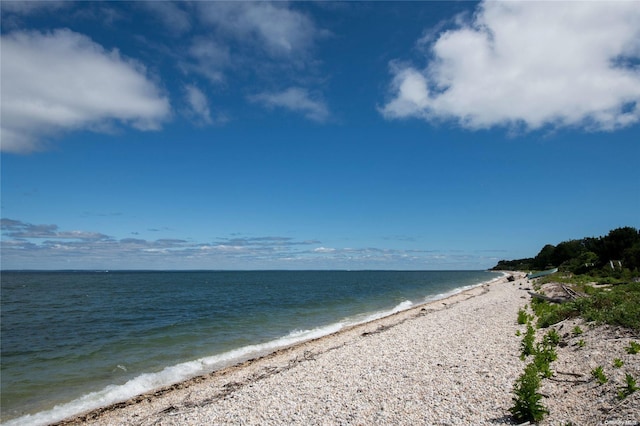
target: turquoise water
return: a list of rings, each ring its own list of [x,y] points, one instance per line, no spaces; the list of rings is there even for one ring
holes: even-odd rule
[[[119,401],[149,390],[195,376],[283,346],[334,332],[347,325],[372,319],[500,277],[498,273],[479,271],[377,271],[124,272],[3,272],[1,276],[1,413],[3,422],[19,424],[46,424],[86,410]]]

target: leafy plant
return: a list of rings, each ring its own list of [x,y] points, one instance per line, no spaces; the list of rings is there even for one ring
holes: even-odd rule
[[[533,362],[536,366],[541,377],[546,378],[552,377],[553,373],[550,368],[550,363],[557,359],[557,354],[553,346],[544,343],[536,345],[536,349]]]
[[[618,393],[618,398],[623,399],[640,389],[637,385],[636,381],[628,372],[625,376],[625,386],[620,387]]]
[[[519,329],[517,330],[516,330],[515,334],[516,336],[520,336],[521,335],[521,331]]]
[[[543,338],[543,343],[546,345],[553,347],[557,346],[559,343],[561,338],[557,331],[554,329],[552,329],[547,332]]]
[[[584,348],[586,346],[586,342],[582,339],[581,339],[577,342],[577,346],[580,348]]]
[[[575,326],[572,331],[573,334],[577,336],[583,334],[583,330],[578,326]]]
[[[521,308],[518,312],[518,315],[517,320],[518,324],[523,325],[527,323],[529,319],[529,316],[525,310]]]
[[[621,359],[617,358],[616,357],[613,361],[613,366],[616,368],[621,368],[624,364],[624,363]]]
[[[591,375],[595,378],[599,385],[602,385],[608,382],[608,379],[604,373],[603,366],[599,366],[597,367],[591,371]]]
[[[514,392],[515,396],[513,398],[514,404],[510,411],[515,419],[519,422],[531,421],[536,422],[540,421],[548,411],[541,403],[542,395],[538,392],[541,382],[539,373],[534,363],[530,363],[525,368],[524,372],[516,381],[514,388]]]
[[[525,360],[525,357],[534,353],[535,330],[531,324],[532,323],[527,323],[527,329],[521,343],[521,359]]]
[[[625,347],[626,352],[629,354],[636,354],[640,352],[640,343],[632,341],[630,341],[628,347]]]

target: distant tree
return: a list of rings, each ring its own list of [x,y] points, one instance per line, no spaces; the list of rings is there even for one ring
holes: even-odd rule
[[[555,246],[550,244],[546,244],[534,259],[532,263],[533,269],[538,269],[540,270],[545,269],[549,266],[552,266],[552,257],[555,251]]]
[[[612,260],[622,260],[626,250],[631,248],[640,242],[640,234],[634,227],[624,227],[611,230],[607,236],[603,238],[603,252],[601,255],[601,260],[605,262]]]
[[[622,227],[610,231],[607,236],[597,238],[589,237],[578,240],[572,240],[561,242],[556,246],[549,244],[545,245],[533,259],[501,260],[494,269],[499,270],[541,270],[553,267],[558,267],[564,270],[580,274],[589,272],[595,269],[605,274],[631,275],[633,271],[640,272],[640,230],[632,227]],[[623,271],[619,268],[612,272],[608,262],[613,260],[622,262]]]
[[[633,270],[640,271],[640,242],[637,242],[631,247],[625,250],[623,254],[623,265],[627,268]]]
[[[577,259],[582,253],[586,251],[583,245],[581,240],[571,240],[560,243],[555,248],[555,249],[551,255],[551,259],[550,263],[555,266],[559,267],[566,263],[571,263],[572,259]]]

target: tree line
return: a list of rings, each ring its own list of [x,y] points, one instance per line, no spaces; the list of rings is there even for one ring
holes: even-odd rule
[[[556,245],[546,244],[535,257],[515,260],[500,260],[492,270],[543,270],[557,267],[562,271],[578,274],[614,274],[631,273],[637,275],[640,270],[640,230],[632,227],[622,227],[610,231],[606,236],[598,237],[588,237],[576,240],[565,241]]]

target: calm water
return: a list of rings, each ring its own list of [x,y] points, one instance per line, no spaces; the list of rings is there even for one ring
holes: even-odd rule
[[[334,332],[347,325],[372,319],[494,279],[501,274],[482,271],[352,271],[299,271],[195,272],[1,272],[1,421],[11,424],[45,424],[82,411],[111,403],[287,345]]]

